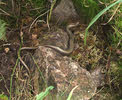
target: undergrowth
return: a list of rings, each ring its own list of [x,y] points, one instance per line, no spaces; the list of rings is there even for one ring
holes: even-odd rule
[[[108,40],[110,40],[110,42],[109,46],[113,48],[111,49],[115,51],[118,50],[120,50],[121,52],[122,42],[121,44],[122,38],[122,20],[121,16],[122,10],[122,6],[120,2],[122,2],[122,0],[117,0],[120,1],[117,5],[111,7],[113,8],[109,9],[106,8],[106,7],[114,3],[112,0],[74,0],[73,1],[77,10],[84,19],[85,17],[85,22],[88,23],[89,23],[90,20],[91,22],[86,30],[87,33],[88,31],[88,30],[94,22],[96,22],[99,17],[102,16],[99,20],[102,21],[104,20],[104,25],[110,25],[112,31],[111,31],[107,33],[106,32]],[[0,10],[1,14],[0,19],[0,40],[6,40],[6,36],[5,38],[6,32],[6,23],[10,25],[8,26],[18,27],[21,22],[20,19],[24,18],[26,16],[30,16],[34,18],[36,17],[47,10],[46,5],[47,0],[28,0],[21,2],[21,0],[17,0],[13,6],[10,2],[4,1],[6,2],[1,2],[0,0],[0,6],[2,3],[2,7],[1,5]],[[109,73],[113,78],[113,74],[114,75],[118,77],[122,71],[122,67],[121,56],[119,56],[117,61],[116,63],[118,64],[111,64],[112,68],[110,73]],[[115,82],[115,84],[119,84],[118,82]],[[15,69],[14,68],[13,72],[14,74]],[[108,50],[109,53],[112,51]],[[107,10],[103,9],[105,7]],[[120,68],[116,70],[115,68]],[[102,10],[103,10],[101,13],[100,11]],[[86,32],[86,36],[87,38],[87,34]],[[121,78],[119,81],[122,80]],[[12,88],[12,87],[13,86],[9,87]],[[48,94],[47,92],[46,96]],[[70,95],[69,99],[71,97]],[[11,95],[11,90],[10,93]],[[97,14],[98,12],[98,16]],[[96,14],[96,18],[95,16]],[[112,61],[111,63],[113,63]],[[13,74],[12,75],[13,78]],[[119,85],[115,85],[117,86]],[[4,20],[6,21],[3,21]],[[107,44],[107,41],[106,42]],[[12,83],[11,84],[12,86]]]
[[[73,0],[76,10],[77,10],[82,18],[84,18],[85,22],[88,23],[100,10],[99,4],[98,4],[96,0]]]

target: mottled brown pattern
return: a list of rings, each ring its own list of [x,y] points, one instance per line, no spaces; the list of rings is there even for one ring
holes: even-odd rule
[[[95,93],[97,88],[97,86],[94,80],[93,81],[93,76],[87,70],[82,68],[77,62],[73,61],[70,57],[62,56],[55,51],[53,49],[41,46],[36,50],[36,51],[33,57],[34,57],[41,71],[44,70],[43,73],[43,75],[47,82],[49,86],[51,85],[55,87],[53,94],[55,93],[56,95],[60,96],[62,92],[64,92],[65,90],[64,98],[67,98],[67,96],[70,92],[75,86],[78,86],[74,92],[73,94],[73,98],[75,98],[75,100],[87,100],[91,98]],[[99,82],[99,78],[95,80],[98,80]],[[44,58],[43,59],[43,60],[40,59]]]
[[[72,2],[72,0],[61,0],[59,4],[55,7],[52,13],[52,20],[57,23],[62,24],[60,23],[71,21],[71,20],[74,21],[79,18],[79,17],[75,10],[74,6]]]

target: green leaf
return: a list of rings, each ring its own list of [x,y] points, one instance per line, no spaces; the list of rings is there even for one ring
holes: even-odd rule
[[[8,97],[6,95],[0,94],[0,100],[8,100]]]
[[[51,86],[47,88],[46,88],[45,92],[41,92],[40,94],[36,95],[36,100],[42,100],[50,93],[48,92],[54,88],[55,87]]]
[[[71,100],[71,99],[73,92],[78,86],[75,86],[70,93],[67,99],[67,100]]]
[[[85,36],[84,43],[86,46],[86,40],[88,33],[88,29],[96,22],[99,17],[112,7],[117,4],[122,2],[122,0],[119,0],[115,2],[104,9],[97,14],[91,21],[85,31]]]

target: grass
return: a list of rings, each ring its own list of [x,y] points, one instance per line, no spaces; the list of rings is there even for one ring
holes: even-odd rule
[[[50,86],[46,88],[45,92],[41,92],[40,94],[36,95],[36,100],[42,100],[49,94],[50,90],[51,90],[55,87],[52,86]]]
[[[49,15],[48,21],[50,21],[52,13],[52,11],[54,7],[57,0],[53,0],[53,2],[52,2],[50,10]]]
[[[86,46],[86,40],[89,28],[97,21],[100,17],[101,16],[108,10],[115,5],[122,2],[122,0],[119,0],[115,2],[110,5],[98,13],[91,21],[85,31],[85,36],[84,43]]]
[[[45,4],[46,0],[27,0],[30,1],[34,6],[34,8],[41,8],[39,7],[44,8],[45,6]]]
[[[42,100],[49,94],[50,90],[51,90],[55,87],[51,86],[48,86],[50,87],[47,87],[45,91],[40,93],[41,94],[36,95],[36,100]],[[73,92],[78,86],[77,86],[73,88],[69,94],[68,98],[67,99],[67,100],[71,100],[71,99]]]
[[[18,57],[16,61],[16,63],[14,67],[11,75],[10,84],[10,95],[9,100],[13,99],[12,98],[12,89],[13,77],[15,75],[15,71],[18,64],[20,60],[19,58],[20,58],[21,49],[23,42],[23,36],[21,36],[21,42],[18,52]]]
[[[96,0],[73,0],[75,7],[78,12],[83,19],[84,17],[85,22],[87,23],[98,13],[100,9],[98,3],[97,4]]]
[[[71,98],[73,94],[73,91],[79,86],[75,86],[71,91],[69,94],[68,98],[67,99],[67,100],[71,100]]]
[[[9,27],[13,28],[17,27],[16,28],[20,26],[22,23],[22,19],[23,19],[28,16],[34,18],[38,16],[42,13],[46,11],[48,9],[45,7],[47,2],[45,1],[47,0],[28,0],[24,1],[18,0],[15,2],[14,0],[13,2],[11,1],[3,1],[3,3],[5,2],[5,4],[4,5],[0,5],[0,10],[1,16],[0,14],[0,19],[5,21],[9,26]]]

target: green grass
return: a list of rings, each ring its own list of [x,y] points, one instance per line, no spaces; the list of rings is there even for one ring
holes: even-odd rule
[[[48,21],[50,21],[52,13],[52,11],[55,5],[57,0],[53,0],[53,2],[52,2],[50,10],[49,15]]]
[[[68,98],[67,99],[67,100],[71,100],[71,98],[73,94],[73,91],[79,86],[75,86],[71,91],[69,94]]]
[[[100,9],[98,3],[97,4],[96,0],[73,0],[75,7],[77,11],[80,15],[85,21],[84,22],[88,23],[99,11]]]
[[[36,100],[42,100],[49,94],[50,90],[51,90],[55,87],[52,86],[49,86],[49,88],[48,86],[44,92],[42,92],[36,96]]]
[[[40,93],[41,94],[36,95],[36,100],[42,100],[51,92],[49,91],[55,88],[52,86],[48,86],[50,87],[47,87],[45,91]],[[75,86],[71,91],[69,94],[68,98],[67,99],[67,100],[71,100],[71,98],[73,94],[73,91],[79,86]],[[59,96],[58,100],[60,98]]]
[[[16,61],[16,63],[13,69],[10,80],[10,95],[9,100],[13,99],[11,98],[12,96],[12,87],[13,81],[13,77],[15,74],[16,68],[20,60],[19,58],[20,56],[22,44],[23,40],[21,36],[21,44],[18,51],[18,57]]]
[[[46,0],[27,0],[30,1],[32,3],[34,3],[32,4],[36,7],[34,8],[39,7],[40,7],[44,8],[45,6],[44,7]]]
[[[122,39],[122,35],[120,31],[119,31],[117,27],[113,26],[111,27],[114,29],[114,33],[113,34],[109,34],[109,39],[110,37],[112,47],[113,47],[117,48],[118,46],[122,47],[121,41]]]
[[[102,16],[105,12],[115,5],[122,2],[122,0],[119,0],[115,2],[110,5],[98,13],[91,21],[85,31],[85,36],[84,43],[86,46],[86,40],[88,33],[89,28]]]

